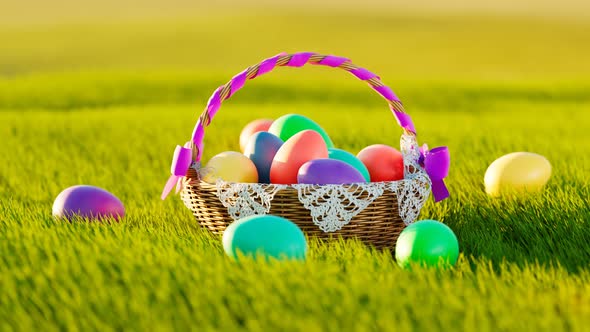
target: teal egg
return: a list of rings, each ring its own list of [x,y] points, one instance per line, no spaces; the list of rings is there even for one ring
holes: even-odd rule
[[[343,161],[357,169],[360,172],[367,182],[370,182],[370,174],[367,168],[361,160],[351,153],[341,149],[334,148],[330,148],[328,151],[330,159],[334,159]]]
[[[294,223],[287,219],[281,217],[270,215],[261,215],[242,218],[231,223],[224,232],[222,239],[224,251],[229,257],[238,258],[238,254],[251,257],[259,257],[279,259],[302,260],[306,258],[308,248],[306,239],[301,229]]]
[[[458,259],[459,253],[459,246],[457,238],[451,228],[439,221],[427,219],[415,222],[406,227],[400,234],[397,240],[395,252],[396,260],[399,266],[403,268],[407,268],[412,264],[416,264],[424,266],[435,267],[441,264],[445,267],[454,265]]]
[[[325,142],[327,147],[330,148],[335,147],[331,139],[324,129],[318,124],[312,120],[302,115],[294,114],[287,114],[280,117],[273,122],[268,130],[270,133],[278,137],[285,142],[290,138],[300,132],[306,130],[312,130],[317,132],[321,135]]]

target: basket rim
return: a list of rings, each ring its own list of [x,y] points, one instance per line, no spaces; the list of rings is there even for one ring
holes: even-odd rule
[[[335,188],[340,187],[347,187],[351,188],[361,186],[389,186],[394,184],[398,184],[418,182],[422,182],[425,178],[431,187],[432,181],[424,169],[418,165],[412,165],[413,167],[417,167],[418,171],[406,175],[403,179],[388,181],[376,181],[338,184],[310,184],[304,183],[286,184],[272,183],[250,182],[239,182],[225,181],[218,178],[216,182],[214,183],[204,181],[199,175],[200,167],[194,164],[190,168],[194,170],[197,175],[196,177],[188,175],[182,177],[184,183],[191,185],[198,184],[204,188],[209,187],[213,188],[221,186],[245,186],[243,187],[254,186],[279,187],[283,190],[298,190],[298,188],[306,188],[331,187]]]

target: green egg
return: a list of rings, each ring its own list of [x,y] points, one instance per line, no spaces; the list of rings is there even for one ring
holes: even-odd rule
[[[459,246],[457,238],[451,228],[441,222],[434,220],[427,219],[415,222],[406,227],[399,236],[396,243],[395,254],[396,260],[399,266],[403,268],[408,268],[412,264],[416,264],[429,267],[449,267],[455,265],[458,259],[459,253]]]
[[[330,148],[328,151],[330,159],[335,159],[340,160],[347,163],[357,169],[363,176],[367,182],[370,182],[370,175],[367,167],[363,164],[361,160],[351,153],[341,149],[334,148]]]
[[[238,253],[242,255],[257,258],[261,256],[265,258],[296,260],[305,260],[308,248],[306,239],[301,229],[294,223],[284,218],[271,215],[263,215],[246,217],[235,221],[228,226],[223,234],[223,247],[225,252],[229,257],[238,258]]]
[[[333,148],[334,144],[324,129],[318,124],[312,120],[304,116],[296,114],[287,114],[280,117],[274,121],[268,130],[270,133],[278,137],[285,142],[291,137],[304,130],[313,130],[319,133],[324,140],[328,148]]]

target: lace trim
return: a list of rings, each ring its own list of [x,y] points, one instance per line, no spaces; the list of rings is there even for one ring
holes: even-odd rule
[[[331,232],[338,231],[369,205],[386,192],[393,192],[397,194],[400,217],[406,224],[410,224],[418,218],[421,209],[428,198],[430,193],[431,182],[424,170],[417,164],[420,156],[419,148],[413,136],[403,135],[400,142],[405,166],[405,179],[393,182],[365,183],[346,185],[321,185],[298,184],[290,185],[247,183],[230,183],[219,180],[216,184],[217,190],[216,195],[227,209],[230,216],[235,220],[253,215],[261,215],[268,214],[271,208],[273,199],[278,192],[287,188],[297,189],[299,202],[309,211],[314,224],[325,232]],[[208,171],[193,163],[193,167],[202,175]]]

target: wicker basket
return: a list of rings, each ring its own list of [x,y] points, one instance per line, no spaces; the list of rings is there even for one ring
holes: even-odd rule
[[[449,171],[449,157],[447,147],[441,147],[430,150],[425,146],[419,148],[416,138],[416,132],[410,116],[405,113],[401,102],[389,88],[383,84],[378,76],[365,69],[358,67],[345,58],[307,53],[279,54],[248,68],[234,77],[226,84],[215,90],[197,123],[190,139],[185,145],[176,147],[171,168],[171,175],[162,194],[163,200],[175,186],[185,205],[192,213],[200,225],[217,234],[221,234],[231,222],[243,216],[267,213],[287,218],[297,224],[308,236],[322,239],[337,238],[355,238],[366,244],[379,249],[393,249],[398,236],[405,226],[416,220],[424,203],[432,190],[436,202],[449,196],[443,181]],[[283,185],[278,189],[272,185],[250,184],[207,183],[200,180],[202,176],[200,165],[203,148],[204,130],[211,122],[222,102],[230,97],[243,86],[246,80],[255,78],[281,66],[300,67],[307,64],[320,65],[343,69],[367,83],[386,100],[395,118],[403,131],[401,142],[405,168],[405,176],[403,180],[392,182],[367,183],[357,198],[366,204],[347,214],[346,220],[335,220],[338,216],[332,213],[330,227],[322,223],[322,216],[312,217],[310,206],[302,202],[302,192],[317,190],[323,186],[305,185]],[[273,191],[271,195],[272,203],[257,204],[257,209],[237,206],[236,201],[251,193],[253,186],[265,192]],[[325,194],[326,198],[333,192],[344,194],[359,190],[356,184],[345,185],[329,185]],[[220,194],[228,188],[233,188],[236,199],[231,202],[220,200]]]

